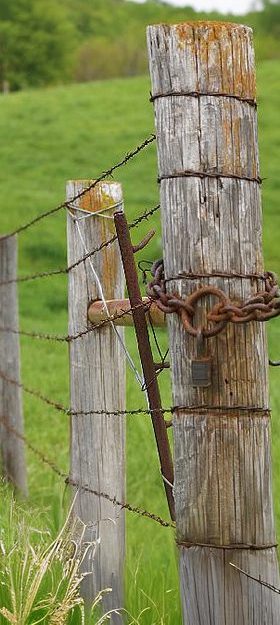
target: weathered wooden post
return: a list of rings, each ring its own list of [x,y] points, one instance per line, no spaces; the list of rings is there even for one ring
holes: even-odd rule
[[[280,617],[280,603],[277,595],[242,576],[230,566],[230,562],[279,587],[271,486],[270,430],[267,370],[268,359],[264,324],[254,321],[243,325],[230,323],[218,336],[203,341],[204,354],[212,359],[211,386],[195,386],[193,364],[204,355],[198,354],[198,340],[187,333],[178,315],[168,315],[174,406],[185,406],[174,414],[174,440],[175,500],[184,625],[277,625]],[[156,25],[148,28],[148,45],[156,123],[163,235],[165,279],[185,274],[181,279],[167,281],[167,292],[185,296],[205,285],[217,286],[238,303],[264,288],[264,282],[251,275],[263,272],[261,213],[255,96],[255,71],[251,28],[230,23],[195,22],[176,25]],[[218,300],[208,294],[197,302],[193,324],[207,326],[206,313]]]
[[[74,411],[104,410],[108,411],[125,410],[125,356],[119,339],[110,323],[70,343],[70,364],[71,406]],[[88,526],[84,539],[90,543],[97,541],[95,553],[90,548],[84,563],[84,570],[91,573],[84,580],[81,590],[86,602],[89,606],[98,592],[110,587],[113,592],[105,595],[103,603],[105,611],[123,607],[123,573],[125,546],[125,519],[124,512],[109,502],[90,493],[80,490],[75,501],[75,512]],[[90,415],[71,418],[71,479],[94,490],[107,493],[121,501],[125,500],[125,422],[122,416]],[[90,302],[103,296],[107,299],[124,298],[124,279],[118,245],[114,243],[79,265],[69,273],[69,334],[74,335],[92,326],[87,316]],[[122,186],[115,182],[102,182],[71,204],[68,214],[68,261],[70,265],[111,237],[115,230],[112,214],[122,203]],[[70,181],[67,186],[67,197],[68,201],[87,187],[91,181]],[[122,621],[120,616],[112,615],[112,623],[119,625]],[[123,329],[118,328],[119,336],[123,339]]]
[[[20,382],[20,354],[19,337],[16,333],[19,327],[18,314],[17,283],[3,284],[0,288],[0,335],[0,368],[2,376],[0,380],[0,414],[3,420],[0,426],[0,433],[2,464],[2,472],[12,483],[21,494],[27,497],[27,477],[24,448],[24,443],[11,432],[13,428],[23,434],[23,420],[22,397],[21,389],[10,383],[5,377],[10,378]],[[17,277],[17,237],[0,238],[0,282],[7,282]],[[5,331],[5,328],[11,328],[16,332]]]

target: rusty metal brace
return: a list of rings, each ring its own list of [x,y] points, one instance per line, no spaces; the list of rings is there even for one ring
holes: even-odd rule
[[[175,510],[173,492],[174,475],[172,458],[165,421],[163,417],[161,401],[156,372],[156,368],[153,359],[146,320],[145,307],[143,303],[138,281],[137,270],[134,257],[135,251],[142,248],[141,244],[134,247],[131,242],[130,234],[127,221],[124,213],[119,211],[114,214],[115,225],[120,248],[126,281],[133,317],[138,346],[145,382],[151,415],[159,456],[162,476],[167,498],[171,519],[175,521]],[[152,236],[144,238],[144,242],[148,242]]]

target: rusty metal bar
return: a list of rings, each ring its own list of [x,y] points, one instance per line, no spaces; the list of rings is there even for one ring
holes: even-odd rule
[[[107,306],[110,316],[117,317],[114,323],[118,326],[133,326],[133,318],[131,310],[131,305],[129,299],[106,300]],[[154,327],[166,327],[166,315],[160,310],[155,302],[151,302],[150,298],[144,296],[142,299],[147,315],[149,311],[149,316]],[[88,317],[89,321],[95,324],[107,319],[108,316],[103,303],[102,300],[96,300],[89,305],[88,312]],[[118,318],[119,315],[126,310],[127,314]]]
[[[127,222],[125,215],[120,212],[115,212],[114,217],[117,235],[120,247],[131,308],[133,308],[133,317],[138,346],[149,403],[154,431],[156,439],[162,475],[168,503],[171,519],[175,520],[175,511],[172,484],[174,480],[173,465],[172,457],[168,438],[166,425],[163,416],[155,365],[153,359],[146,320],[145,304],[143,303],[138,281],[137,271],[134,257],[134,253]],[[139,306],[142,302],[143,306]]]

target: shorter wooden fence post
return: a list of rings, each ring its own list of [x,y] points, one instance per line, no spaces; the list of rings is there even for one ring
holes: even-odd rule
[[[20,354],[19,337],[17,333],[19,326],[18,317],[17,284],[15,283],[5,284],[0,287],[0,415],[1,419],[0,426],[0,436],[2,471],[3,475],[8,478],[21,494],[27,497],[27,477],[24,448],[24,443],[13,433],[13,429],[23,435],[23,420],[22,397],[21,389],[8,381],[8,377],[20,383]],[[17,240],[14,236],[7,238],[0,238],[0,282],[4,283],[15,279],[17,275]],[[11,328],[16,332],[5,331],[5,328]]]
[[[87,605],[91,605],[98,592],[110,587],[112,591],[103,597],[103,612],[123,607],[123,573],[125,549],[125,511],[103,498],[78,488],[74,505],[74,511],[87,526],[85,540],[89,543],[95,543],[95,549],[89,549],[84,562],[84,569],[88,574],[82,582],[81,591]],[[78,411],[100,410],[116,411],[125,409],[125,356],[119,339],[111,324],[106,325],[70,342],[70,364],[71,408]],[[71,431],[71,480],[99,492],[104,492],[121,501],[125,500],[125,423],[124,416],[93,415],[72,416]],[[116,242],[107,246],[69,272],[69,334],[73,336],[93,326],[88,318],[88,310],[92,301],[103,298],[113,299],[124,298],[124,279],[118,246]],[[71,265],[116,234],[112,213],[122,205],[122,186],[115,182],[102,182],[71,204],[68,214],[68,264]],[[67,186],[67,201],[84,191],[91,181],[70,181]],[[119,625],[123,622],[121,616],[113,614],[110,621],[115,625]],[[119,335],[123,341],[124,329],[118,328]]]

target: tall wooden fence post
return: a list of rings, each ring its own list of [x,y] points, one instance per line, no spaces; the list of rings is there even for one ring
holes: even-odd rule
[[[206,388],[193,387],[191,363],[198,357],[198,341],[187,333],[177,315],[168,315],[174,406],[187,406],[174,415],[174,441],[175,501],[184,623],[189,625],[275,625],[279,622],[280,606],[279,596],[243,576],[230,566],[230,561],[257,577],[279,586],[271,488],[270,423],[268,411],[267,350],[264,324],[253,322],[243,325],[228,324],[226,330],[205,342],[207,351],[212,360],[212,385]],[[251,28],[229,23],[194,22],[188,24],[151,26],[148,30],[148,45],[156,123],[163,234],[165,278],[173,278],[184,271],[187,277],[167,282],[167,290],[184,296],[204,285],[217,286],[238,303],[264,287],[263,280],[233,276],[263,272],[261,213],[255,96],[255,71]],[[194,323],[206,325],[205,313],[217,300],[208,296],[198,302]]]
[[[89,542],[96,541],[95,556],[90,549],[84,563],[84,570],[90,573],[82,583],[82,593],[88,606],[92,603],[98,592],[110,587],[112,591],[103,598],[104,611],[123,607],[123,576],[125,545],[125,512],[105,499],[79,489],[75,503],[75,512],[88,527],[84,539]],[[113,411],[125,409],[125,356],[117,336],[111,325],[106,325],[70,343],[70,368],[71,406],[73,410],[98,410]],[[125,422],[123,416],[95,415],[72,417],[71,430],[71,480],[79,483],[123,501],[125,497]],[[98,280],[102,286],[103,296],[107,299],[124,298],[124,279],[117,241],[104,248],[69,273],[69,334],[74,335],[92,326],[88,319],[88,309],[91,302],[102,297]],[[114,222],[111,218],[115,209],[122,205],[122,186],[115,182],[101,182],[71,205],[68,216],[68,265],[74,263],[86,254],[111,238],[115,231]],[[91,181],[70,181],[67,186],[67,197],[69,201],[89,185]],[[112,623],[119,625],[122,621],[120,616],[112,615]],[[123,329],[118,327],[118,333],[123,338]]]
[[[20,354],[19,337],[16,333],[19,327],[18,313],[17,286],[16,282],[0,286],[0,328],[12,328],[15,332],[0,331],[0,371],[4,377],[0,377],[0,416],[3,420],[0,424],[0,433],[2,464],[3,473],[15,486],[17,490],[27,497],[27,477],[24,448],[24,443],[13,433],[13,429],[23,435],[23,420],[22,397],[21,390],[4,378],[6,377],[20,382]],[[17,238],[13,236],[8,238],[0,238],[0,282],[14,280],[17,276]]]

